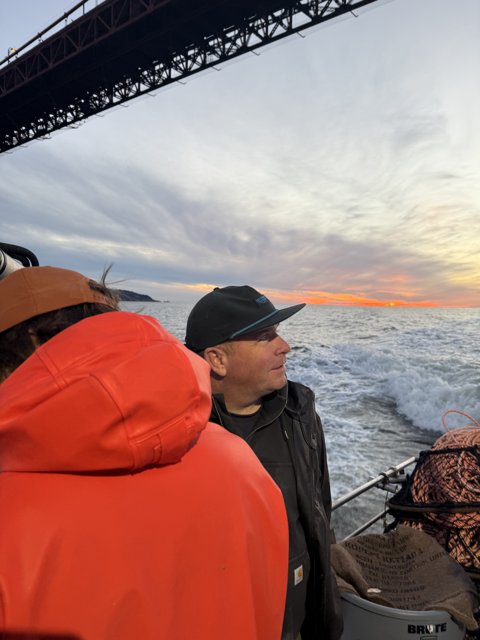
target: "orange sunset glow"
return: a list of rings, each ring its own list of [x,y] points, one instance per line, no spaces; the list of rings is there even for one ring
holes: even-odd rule
[[[309,290],[301,291],[297,290],[293,291],[283,291],[269,288],[260,290],[273,300],[286,303],[295,303],[304,302],[311,305],[361,306],[384,307],[429,307],[433,308],[443,306],[436,302],[427,300],[417,301],[411,301],[399,299],[389,299],[383,300],[371,297],[347,293],[334,293],[323,291],[315,291]],[[198,292],[199,297],[211,291],[216,285],[203,283],[196,285],[184,285],[187,290]]]
[[[353,294],[343,293],[336,294],[322,291],[310,291],[290,293],[286,292],[270,291],[271,298],[288,301],[303,301],[308,304],[317,305],[359,306],[392,307],[436,307],[441,306],[432,301],[413,301],[411,302],[399,299],[383,300]]]

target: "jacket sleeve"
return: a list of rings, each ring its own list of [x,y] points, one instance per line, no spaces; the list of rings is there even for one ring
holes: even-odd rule
[[[317,446],[316,451],[318,463],[318,471],[316,495],[320,496],[328,523],[330,538],[328,542],[331,544],[334,540],[333,533],[331,529],[331,508],[332,504],[329,473],[326,450],[325,437],[320,417],[315,411],[315,438],[317,442]],[[326,636],[331,640],[339,640],[343,631],[343,619],[340,606],[340,596],[337,584],[335,573],[330,563],[330,554],[328,551],[328,564],[325,570],[325,580],[326,584],[325,593],[325,608]]]
[[[318,464],[318,483],[317,492],[321,497],[322,501],[328,521],[330,522],[332,501],[331,496],[330,482],[324,433],[322,424],[319,415],[315,412],[315,421],[314,436],[317,446],[316,448]]]
[[[296,395],[298,415],[304,434],[305,447],[299,446],[296,451],[298,462],[297,470],[299,481],[298,497],[305,519],[306,529],[309,533],[308,540],[312,568],[309,583],[306,617],[301,631],[303,640],[338,640],[342,634],[343,626],[339,594],[335,575],[330,563],[331,526],[330,521],[332,500],[324,434],[321,421],[315,409],[315,397],[312,390],[295,382],[293,391]]]

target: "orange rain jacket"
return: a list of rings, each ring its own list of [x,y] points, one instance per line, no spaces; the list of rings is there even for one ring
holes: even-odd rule
[[[81,321],[44,344],[0,386],[0,629],[35,638],[68,637],[77,640],[278,640],[281,633],[286,585],[288,547],[286,518],[281,494],[248,446],[242,440],[207,421],[210,411],[210,386],[208,365],[181,345],[152,318],[124,312],[112,312]]]

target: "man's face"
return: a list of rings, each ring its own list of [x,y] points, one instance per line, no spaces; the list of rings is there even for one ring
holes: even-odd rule
[[[286,383],[286,355],[290,350],[290,346],[277,332],[277,325],[246,334],[228,343],[227,375],[229,386],[235,385],[240,392],[240,390],[259,399],[275,390],[281,389]]]

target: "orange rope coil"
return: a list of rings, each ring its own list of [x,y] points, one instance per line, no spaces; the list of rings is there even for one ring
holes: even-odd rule
[[[408,489],[404,496],[403,504],[424,508],[420,515],[413,517],[404,514],[401,519],[403,524],[422,530],[436,538],[457,562],[476,573],[480,572],[480,423],[464,412],[450,409],[442,415],[442,423],[446,432],[436,440],[430,451],[423,452],[412,475]],[[446,423],[446,415],[456,413],[467,418],[471,424],[459,428],[449,429]]]

